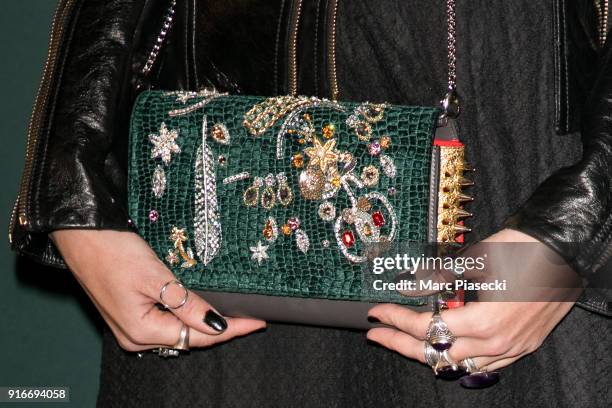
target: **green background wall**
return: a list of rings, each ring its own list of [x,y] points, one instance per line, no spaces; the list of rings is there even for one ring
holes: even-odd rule
[[[3,0],[0,16],[1,48],[2,61],[0,65],[0,175],[3,187],[0,191],[0,292],[0,386],[20,385],[69,386],[71,390],[71,403],[56,406],[94,407],[97,394],[101,344],[100,335],[102,324],[96,313],[69,272],[42,267],[22,259],[18,259],[9,251],[7,237],[8,219],[19,182],[25,148],[27,124],[46,55],[50,23],[56,4],[56,0],[37,0],[11,1]],[[36,406],[50,407],[56,405],[48,403]],[[13,406],[26,406],[27,404],[9,404]]]

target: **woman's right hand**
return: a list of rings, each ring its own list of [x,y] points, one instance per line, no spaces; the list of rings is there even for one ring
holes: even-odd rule
[[[160,291],[163,285],[175,279],[173,274],[157,257],[148,244],[135,233],[106,230],[60,230],[52,233],[51,237],[74,275],[91,299],[113,332],[122,349],[135,352],[160,347],[171,347],[178,342],[183,323],[190,328],[189,347],[207,347],[266,327],[266,321],[242,318],[223,318],[206,301],[190,291],[186,302],[181,308],[162,311],[155,305],[160,302]],[[184,297],[184,290],[176,285],[168,285],[163,297],[167,305],[179,305]]]

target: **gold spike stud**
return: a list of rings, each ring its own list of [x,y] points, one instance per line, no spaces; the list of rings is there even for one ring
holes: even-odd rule
[[[461,218],[472,217],[473,215],[473,214],[461,208],[458,208],[456,211],[457,217],[463,217]]]
[[[474,200],[475,199],[471,196],[461,193],[458,196],[458,200],[461,202],[469,202]]]
[[[469,228],[459,224],[455,224],[457,225],[454,225],[454,231],[457,233],[464,233],[471,232],[471,228]]]
[[[475,168],[473,168],[470,164],[465,161],[461,162],[460,162],[457,167],[462,171],[465,172],[475,172]]]
[[[463,177],[460,177],[459,180],[459,184],[463,187],[467,187],[475,185],[473,181]]]

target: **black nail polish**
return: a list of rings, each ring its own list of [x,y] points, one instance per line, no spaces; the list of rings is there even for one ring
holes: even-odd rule
[[[373,316],[368,316],[367,318],[368,322],[373,323],[379,323],[380,321],[379,319]]]
[[[212,328],[218,332],[224,332],[227,328],[227,322],[223,317],[212,310],[208,310],[205,315],[203,321],[205,323]]]

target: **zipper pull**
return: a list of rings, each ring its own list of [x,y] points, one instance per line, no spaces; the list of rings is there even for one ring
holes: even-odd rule
[[[442,113],[439,119],[439,126],[445,126],[449,119],[456,119],[459,115],[461,111],[460,104],[460,99],[455,87],[450,87],[444,98],[440,102],[442,109]]]
[[[447,117],[443,119],[441,115],[440,117],[434,138],[437,141],[459,141],[459,134],[457,122],[454,118]]]

